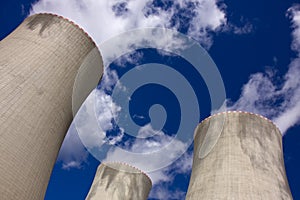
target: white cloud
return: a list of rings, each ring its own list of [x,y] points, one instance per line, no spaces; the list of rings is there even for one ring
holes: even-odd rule
[[[292,19],[293,25],[294,30],[292,34],[293,37],[292,48],[294,51],[298,52],[298,58],[300,55],[299,56],[300,52],[300,4],[292,7],[288,10],[287,15],[289,17]]]
[[[123,133],[122,128],[120,131],[114,138],[106,138],[106,132],[115,128],[111,120],[117,115],[121,108],[114,104],[111,97],[103,92],[102,90],[93,90],[84,103],[75,117],[71,125],[60,150],[58,161],[61,161],[63,169],[77,168],[81,168],[82,164],[86,163],[88,153],[85,147],[90,149],[97,148],[101,148],[103,144],[108,143],[112,145],[116,143],[122,139]],[[97,105],[97,111],[96,113],[95,105]],[[106,89],[110,89],[109,85]]]
[[[287,72],[281,79],[281,83],[279,84],[275,73],[269,70],[264,73],[257,73],[250,76],[248,83],[243,86],[241,95],[238,101],[228,107],[229,110],[244,110],[260,114],[272,119],[279,128],[283,134],[291,127],[300,123],[300,81],[299,77],[300,71],[300,6],[294,6],[289,9],[287,15],[291,18],[294,29],[292,33],[293,39],[291,47],[298,55],[290,64]]]
[[[181,199],[185,199],[186,194],[187,193],[179,189],[177,189],[174,191],[172,191],[168,190],[164,184],[160,184],[156,186],[154,186],[149,195],[150,198],[159,199],[167,199],[165,200],[174,199],[178,200]]]
[[[95,108],[97,109],[95,114],[97,115],[99,125],[103,132],[104,135],[106,131],[111,130],[113,129],[113,125],[111,120],[116,118],[116,117],[121,110],[121,107],[117,106],[113,101],[110,95],[105,94],[102,90],[95,90],[96,95],[95,97],[95,101],[96,101],[94,105],[98,106]]]
[[[251,23],[247,22],[246,21],[242,27],[239,27],[231,23],[227,23],[227,24],[223,29],[223,31],[232,32],[237,35],[241,35],[251,33],[253,30],[253,25]]]
[[[93,90],[87,98],[79,110],[75,117],[73,121],[73,125],[74,125],[81,140],[85,147],[90,149],[95,148],[100,148],[106,141],[106,132],[113,129],[114,127],[111,120],[120,111],[120,107],[116,106],[112,100],[110,96],[99,90]],[[99,107],[97,111],[95,105]],[[123,133],[118,133],[121,135]]]
[[[165,177],[167,177],[167,179],[163,179],[156,183],[153,187],[149,195],[150,198],[159,199],[184,199],[187,191],[186,191],[181,188],[175,188],[175,192],[173,187],[172,191],[170,191],[169,186],[170,188],[171,183],[175,177],[175,175],[182,174],[190,174],[192,169],[192,159],[193,155],[192,152],[187,151],[177,160],[171,165],[159,171]]]
[[[58,157],[58,162],[62,162],[62,168],[65,169],[75,168],[79,169],[83,167],[83,164],[87,162],[88,153],[85,149],[79,137],[78,136],[76,129],[74,125],[71,125],[64,141],[60,150]]]
[[[82,167],[82,162],[80,162],[80,160],[78,161],[71,161],[67,163],[63,163],[62,165],[62,169],[68,170],[72,168],[74,168],[81,169]]]
[[[175,172],[182,174],[186,174],[186,173],[191,171],[192,167],[193,159],[193,153],[188,151],[179,158],[181,159],[179,159],[175,162],[174,163],[172,167],[174,168]]]
[[[136,167],[145,172],[149,175],[154,185],[155,184],[162,181],[169,181],[170,177],[167,176],[166,171],[169,168],[164,168],[171,164],[175,161],[185,152],[187,148],[187,144],[184,143],[171,136],[169,136],[160,131],[153,130],[152,126],[148,124],[140,129],[136,140],[129,146],[125,149],[117,148],[111,148],[107,154],[105,162],[123,162]],[[153,136],[149,138],[143,138],[146,136]],[[188,168],[188,166],[184,165],[182,166],[186,166],[184,169]]]
[[[226,24],[226,17],[225,13],[221,8],[217,6],[218,0],[178,0],[172,1],[173,6],[168,6],[166,1],[162,1],[162,7],[155,6],[152,0],[77,0],[41,0],[33,5],[31,13],[49,12],[61,15],[73,21],[83,28],[94,39],[98,45],[102,42],[113,36],[129,30],[137,28],[156,27],[174,28],[179,29],[180,27],[188,25],[186,28],[188,34],[198,40],[208,48],[212,42],[209,31],[216,31],[222,26]],[[183,16],[190,21],[189,23],[181,21]]]

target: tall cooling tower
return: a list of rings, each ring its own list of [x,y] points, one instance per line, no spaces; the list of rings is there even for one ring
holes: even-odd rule
[[[194,146],[194,154],[192,172],[189,186],[186,198],[188,200],[251,200],[258,199],[271,200],[277,200],[282,199],[287,200],[292,198],[285,172],[282,147],[282,136],[278,128],[269,120],[261,116],[255,114],[243,112],[225,112],[208,118],[198,125],[195,131]]]
[[[43,199],[55,160],[64,137],[72,119],[72,111],[74,115],[82,102],[92,89],[97,85],[103,70],[101,56],[94,43],[88,35],[76,25],[61,17],[49,14],[38,14],[29,17],[13,32],[0,42],[0,162],[0,199],[14,199],[38,200]]]
[[[99,165],[95,177],[89,192],[85,200],[147,200],[148,195],[151,189],[152,185],[150,178],[145,174],[139,170],[135,168],[125,164],[117,163],[107,163]]]

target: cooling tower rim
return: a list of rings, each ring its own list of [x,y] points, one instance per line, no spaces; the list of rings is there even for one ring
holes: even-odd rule
[[[42,12],[40,13],[35,13],[29,16],[30,17],[36,16],[39,15],[47,15],[56,17],[62,20],[67,22],[75,27],[81,31],[90,41],[96,48],[97,46],[96,44],[90,35],[82,28],[77,24],[71,20],[67,18],[57,14],[49,12]],[[97,47],[97,49],[99,52],[100,53],[99,49]]]
[[[226,114],[242,114],[253,115],[265,120],[266,121],[272,124],[278,131],[281,137],[282,137],[282,134],[280,130],[276,124],[271,120],[262,115],[259,114],[246,111],[237,110],[235,111],[226,111],[218,113],[216,113],[206,118],[199,123],[196,127],[194,133],[194,140],[196,136],[196,135],[198,131],[197,131],[200,126],[207,121],[212,118],[218,116]]]
[[[109,166],[109,164],[113,164],[122,165],[129,167],[137,171],[137,172],[142,174],[145,175],[145,176],[149,181],[152,188],[152,181],[150,177],[145,172],[138,168],[129,164],[124,162],[110,161],[108,162],[102,162],[101,164],[105,166]]]

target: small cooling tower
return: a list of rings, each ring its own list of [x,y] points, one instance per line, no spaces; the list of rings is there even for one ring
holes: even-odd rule
[[[194,146],[194,154],[192,172],[186,199],[189,200],[276,200],[282,199],[287,200],[292,198],[285,172],[282,145],[282,135],[276,126],[269,120],[261,116],[255,114],[243,112],[227,112],[215,115],[208,118],[198,125],[195,131]]]
[[[147,200],[148,195],[151,189],[152,185],[150,178],[146,174],[135,168],[125,164],[117,163],[107,163],[99,165],[95,177],[87,197],[86,196],[86,200]]]

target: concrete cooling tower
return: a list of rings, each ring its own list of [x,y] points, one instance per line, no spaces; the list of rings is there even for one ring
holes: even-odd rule
[[[89,192],[85,200],[147,200],[148,195],[151,189],[152,185],[150,178],[146,174],[135,168],[125,164],[117,163],[107,163],[99,165],[95,177]]]
[[[255,114],[243,112],[227,112],[215,115],[208,118],[198,125],[195,131],[194,142],[194,154],[192,172],[186,199],[191,200],[255,200],[259,199],[270,200],[292,199],[285,171],[282,146],[282,136],[278,128],[269,120],[261,116]]]
[[[93,88],[97,85],[103,70],[101,56],[94,43],[85,32],[71,22],[61,17],[49,14],[38,14],[29,17],[13,32],[0,42],[0,151],[0,199],[6,200],[10,199],[39,200],[44,198],[50,175],[63,139],[72,120],[72,113],[76,113],[82,102]]]

